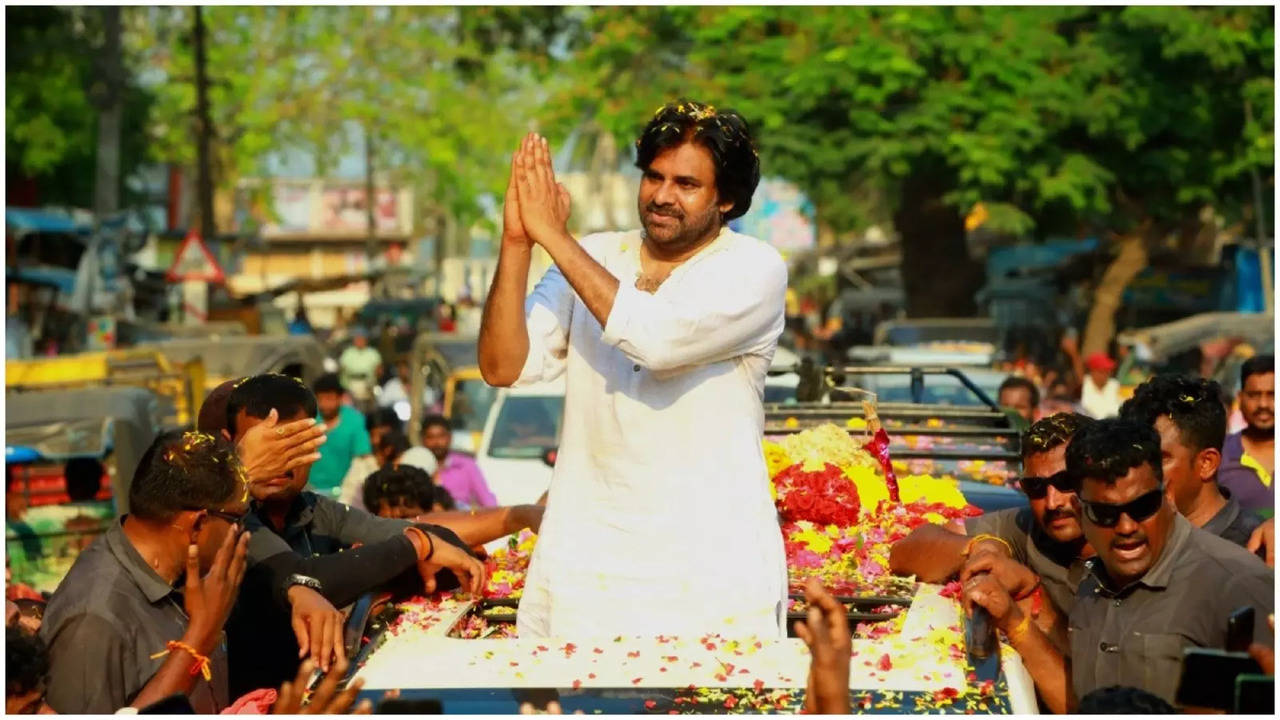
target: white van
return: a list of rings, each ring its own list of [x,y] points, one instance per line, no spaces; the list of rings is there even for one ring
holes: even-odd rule
[[[499,389],[489,411],[476,455],[476,461],[489,487],[500,505],[534,503],[549,487],[553,469],[543,460],[547,450],[558,447],[563,418],[565,383],[563,377],[557,381],[525,387]]]

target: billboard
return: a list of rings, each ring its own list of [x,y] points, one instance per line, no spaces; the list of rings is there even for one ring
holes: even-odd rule
[[[302,239],[310,237],[351,238],[364,236],[367,231],[367,195],[363,183],[356,182],[272,180],[260,197],[268,207],[255,207],[251,212],[259,223],[262,236],[268,238],[287,236]],[[411,190],[382,187],[374,190],[373,209],[375,231],[379,237],[406,237],[412,234],[412,194]]]

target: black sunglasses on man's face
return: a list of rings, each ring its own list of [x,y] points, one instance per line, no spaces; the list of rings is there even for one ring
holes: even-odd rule
[[[1029,476],[1020,478],[1018,482],[1019,486],[1029,498],[1038,500],[1047,496],[1050,484],[1060,493],[1075,493],[1075,487],[1065,469],[1048,477]]]
[[[1109,529],[1117,525],[1122,514],[1127,515],[1135,522],[1140,523],[1155,514],[1164,503],[1164,491],[1162,487],[1158,487],[1125,504],[1113,504],[1080,500],[1084,516],[1095,525]]]
[[[187,510],[199,512],[203,511],[214,517],[224,520],[233,526],[239,531],[243,531],[248,512],[247,508],[243,513],[236,514],[223,511],[206,508],[188,507]]]

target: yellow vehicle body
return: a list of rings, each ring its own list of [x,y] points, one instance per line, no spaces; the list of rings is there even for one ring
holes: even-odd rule
[[[459,395],[459,386],[465,383],[484,383],[479,367],[471,366],[453,371],[446,380],[443,399],[443,415],[452,422],[457,415],[464,415],[465,422],[461,430],[471,436],[470,448],[479,448],[488,408],[475,408],[465,407],[466,403],[459,402],[464,396]]]
[[[205,373],[203,363],[199,358],[180,364],[173,362],[156,351],[119,350],[23,360],[6,361],[6,389],[15,391],[54,389],[68,389],[90,386],[130,386],[143,387],[172,402],[172,412],[163,418],[165,424],[174,427],[193,427],[205,393]]]

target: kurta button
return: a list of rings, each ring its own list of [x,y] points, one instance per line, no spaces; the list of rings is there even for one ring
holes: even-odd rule
[[[1123,602],[1119,599],[1115,599],[1113,603],[1114,607],[1120,607],[1122,603]]]
[[[1114,653],[1118,651],[1118,645],[1105,642],[1100,643],[1100,650],[1105,653]]]
[[[634,365],[633,366],[633,371],[638,372],[641,370],[641,366],[637,364],[636,364]]]

